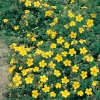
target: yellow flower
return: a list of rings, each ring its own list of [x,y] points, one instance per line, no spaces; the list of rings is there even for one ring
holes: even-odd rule
[[[71,26],[76,26],[76,22],[74,21],[72,21],[68,24]]]
[[[80,14],[76,16],[76,21],[81,22],[83,20],[83,16],[82,18],[81,14]]]
[[[77,95],[82,96],[84,95],[83,90],[82,92],[81,90],[77,92]]]
[[[38,91],[39,90],[32,90],[32,97],[37,98],[39,94]]]
[[[40,81],[44,83],[47,81],[48,81],[48,77],[45,76],[47,75],[42,75],[44,76],[40,76]]]
[[[31,38],[32,42],[37,40],[36,39],[34,36]]]
[[[71,18],[75,17],[73,16],[75,15],[71,12],[68,12],[68,16]]]
[[[5,18],[4,20],[3,18],[3,22],[6,23],[8,22],[8,19]]]
[[[28,14],[30,11],[31,10],[25,10],[25,14]]]
[[[19,26],[14,26],[14,30],[18,30],[19,28]]]
[[[85,92],[88,96],[93,94],[92,89],[93,88],[86,88]]]
[[[54,58],[57,62],[61,62],[63,59],[61,55],[57,54],[55,58]]]
[[[84,28],[83,27],[79,27],[79,33],[83,33],[84,32]]]
[[[43,44],[43,41],[39,41],[37,44],[37,46],[39,46]]]
[[[25,49],[22,50],[22,48],[19,52],[20,55],[23,56],[27,55],[27,53]]]
[[[75,81],[72,86],[73,86],[73,87],[75,90],[79,88],[80,87],[80,83]]]
[[[39,72],[39,69],[36,65],[33,69],[34,72]]]
[[[26,63],[29,67],[33,65],[33,59],[31,59],[29,58]]]
[[[75,45],[79,42],[76,40],[72,40],[71,43],[71,45]]]
[[[25,69],[21,71],[23,76],[27,75],[27,69],[26,71]]]
[[[12,79],[12,80],[15,84],[17,87],[21,84],[22,84],[21,78],[22,77],[18,75],[20,74],[16,73]]]
[[[52,91],[51,93],[50,91],[50,97],[56,97],[56,93]]]
[[[26,0],[25,5],[26,7],[31,6],[32,2],[28,0]]]
[[[29,75],[26,79],[25,77],[26,84],[32,84],[33,82],[34,77],[31,78]]]
[[[24,68],[21,66],[19,66],[19,70],[22,70]]]
[[[64,41],[63,37],[59,36],[61,37],[57,38],[57,42],[58,44],[62,44]]]
[[[43,51],[39,49],[36,49],[35,55],[36,54],[41,54]]]
[[[74,3],[75,1],[76,0],[71,0],[70,4],[71,3]]]
[[[92,19],[88,19],[87,22],[86,22],[88,27],[92,27],[94,24],[93,25],[93,20]]]
[[[76,52],[74,48],[70,48],[72,49],[69,49],[69,54],[72,56],[76,54]]]
[[[81,74],[82,79],[88,78],[87,77],[87,71],[82,71]]]
[[[67,59],[64,61],[63,60],[63,64],[66,66],[71,66],[71,61]]]
[[[55,69],[54,71],[54,75],[58,77],[61,75],[60,71]]]
[[[68,29],[68,24],[67,24],[63,26],[66,27],[64,28]]]
[[[45,87],[41,89],[46,93],[50,91],[50,87],[46,85],[43,86]]]
[[[65,75],[64,78],[61,79],[62,83],[66,84],[70,81],[69,80]]]
[[[80,48],[80,54],[85,54],[89,51],[85,48],[87,47],[82,47],[84,48]]]
[[[70,36],[70,37],[75,39],[77,35],[77,33],[72,31],[69,36]]]
[[[73,65],[75,66],[72,66],[72,72],[76,72],[74,73],[78,72],[79,67],[77,65]]]
[[[92,83],[92,87],[93,85],[95,87],[98,83],[98,81],[93,81]]]
[[[45,16],[49,16],[48,17],[52,16],[53,12],[52,10],[49,10],[45,12]]]
[[[34,7],[39,7],[40,6],[40,2],[39,1],[35,1],[37,2],[34,2]]]
[[[87,61],[88,62],[92,62],[94,58],[92,56],[88,55],[86,55],[86,57],[85,55],[83,59]]]
[[[13,66],[8,69],[9,73],[12,73],[16,66],[15,64],[14,66]]]
[[[92,18],[96,18],[97,16],[97,14],[93,13],[90,14],[90,15]]]
[[[54,9],[58,8],[55,6],[54,6],[50,6]]]
[[[54,43],[53,42],[50,46],[51,50],[52,49],[56,48],[56,44]]]
[[[60,53],[62,54],[62,55],[66,57],[67,54],[69,54],[65,51],[64,51]]]
[[[64,45],[65,48],[69,48],[70,44],[67,42],[65,42]]]
[[[71,93],[67,91],[69,90],[65,90],[60,92],[62,96],[62,97],[67,98],[70,94]]]
[[[82,39],[79,40],[79,41],[81,44],[86,43],[86,40]]]
[[[50,68],[54,69],[56,65],[56,64],[51,61],[50,62],[49,64],[48,64]]]
[[[96,66],[92,66],[94,67],[90,68],[90,72],[91,70],[90,74],[94,76],[98,76],[97,75],[99,71],[99,70]]]
[[[61,88],[61,84],[60,83],[56,83],[55,87],[57,88]]]
[[[43,68],[48,64],[44,61],[46,60],[43,60],[39,62],[39,66]]]

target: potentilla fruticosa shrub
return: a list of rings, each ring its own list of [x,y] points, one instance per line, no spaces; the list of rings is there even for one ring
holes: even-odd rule
[[[8,100],[15,100],[15,98],[19,100],[77,100],[97,100],[100,96],[99,97],[100,91],[100,82],[99,84],[100,78],[100,31],[99,27],[100,9],[100,4],[99,0],[94,0],[96,1],[90,0],[50,0],[20,0],[15,2],[16,8],[10,12],[6,11],[6,15],[2,17],[2,29],[9,30],[8,36],[14,37],[18,38],[12,43],[8,43],[10,44],[11,54],[9,61],[10,65],[9,72],[12,76],[9,83],[9,89],[8,96],[9,94]],[[13,14],[13,17],[9,17]]]

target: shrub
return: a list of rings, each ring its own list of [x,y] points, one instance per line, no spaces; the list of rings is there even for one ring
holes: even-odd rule
[[[100,13],[100,1],[98,0],[92,1],[94,0],[85,1],[87,0],[75,0],[77,1],[71,0],[37,0],[39,1],[31,0],[22,0],[16,1],[12,0],[8,2],[9,8],[2,12],[3,17],[0,19],[4,22],[1,22],[1,30],[5,30],[5,35],[12,38],[7,39],[9,46],[11,50],[11,55],[9,59],[10,66],[9,73],[11,73],[11,77],[9,85],[9,96],[7,100],[15,100],[15,98],[19,100],[65,100],[67,97],[67,100],[91,100],[89,99],[95,100],[99,98],[100,89],[99,84],[100,79],[99,77],[100,73],[99,69],[100,63],[100,45],[99,47],[100,41],[99,23]]]

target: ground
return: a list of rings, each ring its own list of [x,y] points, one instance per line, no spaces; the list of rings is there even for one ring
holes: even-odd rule
[[[9,52],[8,48],[5,44],[3,40],[3,39],[0,38],[0,100],[5,100],[5,99],[2,94],[4,94],[6,92],[8,77],[8,68],[9,66],[6,59],[5,59],[4,55],[8,53]]]

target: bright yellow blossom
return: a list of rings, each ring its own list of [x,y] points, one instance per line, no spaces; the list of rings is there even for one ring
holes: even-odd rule
[[[27,62],[26,63],[29,67],[33,65],[33,59],[28,58]]]
[[[44,61],[46,60],[43,60],[39,62],[39,66],[43,68],[48,64]]]
[[[8,19],[6,18],[2,20],[4,21],[2,22],[7,23],[8,21]]]
[[[65,75],[64,78],[61,79],[61,82],[65,84],[66,84],[70,81],[69,80]]]
[[[71,93],[67,91],[69,90],[65,90],[60,92],[62,96],[62,97],[67,98],[70,94]]]
[[[25,78],[26,84],[32,84],[33,82],[34,77],[31,77],[29,76]]]
[[[84,94],[84,92],[80,90],[80,91],[77,92],[78,97],[79,96],[83,96]]]
[[[93,88],[86,88],[85,92],[88,96],[93,94],[92,89]]]
[[[81,14],[80,14],[76,16],[76,21],[81,22],[83,20],[83,16],[82,18]]]
[[[61,62],[63,59],[61,55],[57,54],[55,58],[54,58],[57,62]]]
[[[19,26],[14,26],[14,30],[18,30],[19,28]]]
[[[50,68],[54,69],[56,65],[57,64],[53,63],[53,61],[49,61],[51,62],[48,64]]]
[[[77,65],[73,65],[75,66],[72,66],[72,72],[76,73],[77,72],[78,72],[79,67]]]
[[[96,66],[92,66],[94,67],[90,68],[90,72],[91,70],[90,74],[94,76],[98,76],[97,75],[99,71],[99,70]]]
[[[92,86],[95,86],[93,87],[97,86],[98,82],[99,81],[93,81],[92,84]]]
[[[69,36],[71,37],[69,38],[74,38],[74,40],[77,36],[77,33],[72,31]]]
[[[46,85],[43,86],[45,87],[41,89],[46,93],[50,91],[50,87]]]
[[[51,50],[52,49],[56,48],[56,44],[54,43],[53,42],[50,46]]]
[[[61,73],[60,71],[55,69],[54,71],[54,75],[58,77],[62,74]]]
[[[40,81],[44,83],[47,81],[48,81],[48,77],[45,75],[41,76],[40,77]]]
[[[83,33],[84,32],[84,28],[83,27],[79,27],[79,33]]]
[[[61,88],[61,84],[60,83],[56,83],[55,87],[57,88]]]
[[[26,0],[25,5],[26,7],[31,6],[32,2],[30,0]]]
[[[72,56],[76,54],[76,52],[74,48],[70,48],[72,49],[69,49],[69,54]]]
[[[38,91],[39,90],[32,90],[32,97],[37,98],[39,94]]]
[[[80,87],[80,83],[75,81],[72,86],[73,86],[73,87],[75,90],[79,88]]]
[[[68,24],[71,26],[76,26],[76,22],[74,21],[72,21]]]
[[[85,48],[87,47],[82,47],[84,48],[80,48],[80,54],[85,54],[89,51]]]
[[[69,48],[70,44],[67,42],[65,42],[64,45],[65,48]]]
[[[88,78],[87,77],[87,71],[82,71],[81,74],[82,79]]]
[[[63,60],[63,64],[66,66],[71,66],[71,61],[67,59],[64,61]]]
[[[52,91],[51,93],[50,91],[50,97],[56,97],[56,93]]]
[[[39,7],[40,6],[40,2],[38,1],[37,1],[33,3],[34,5],[34,7]]]
[[[45,12],[45,16],[51,17],[53,13],[53,11],[51,10],[49,10]]]
[[[61,37],[57,38],[57,42],[58,44],[62,44],[64,41],[63,37],[59,36]]]
[[[88,27],[92,27],[94,25],[93,21],[94,22],[92,19],[88,19],[86,23]]]

